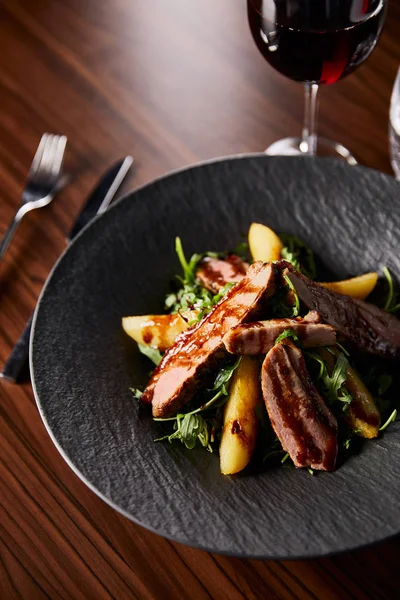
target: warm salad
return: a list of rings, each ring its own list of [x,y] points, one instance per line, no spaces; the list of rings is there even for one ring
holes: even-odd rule
[[[355,448],[360,438],[374,438],[396,418],[397,413],[391,403],[395,365],[400,359],[400,320],[395,316],[400,307],[389,270],[384,267],[386,300],[382,306],[366,301],[378,284],[378,273],[369,273],[343,281],[325,283],[317,282],[318,274],[313,253],[296,237],[276,233],[264,225],[252,223],[247,242],[232,252],[195,254],[187,261],[180,239],[176,239],[176,251],[183,271],[165,301],[166,314],[123,317],[123,329],[138,343],[140,351],[157,365],[145,389],[132,391],[141,403],[151,405],[154,422],[162,423],[163,434],[155,440],[181,441],[190,450],[199,444],[211,451],[219,448],[221,473],[232,474],[240,471],[251,461],[279,460],[310,470],[333,470],[348,452]]]

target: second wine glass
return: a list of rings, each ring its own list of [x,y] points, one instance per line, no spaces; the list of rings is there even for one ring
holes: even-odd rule
[[[305,113],[302,138],[286,138],[276,142],[266,150],[267,154],[278,155],[312,154],[336,155],[345,159],[351,164],[356,164],[356,160],[344,146],[337,142],[323,138],[317,138],[316,130],[319,84],[333,84],[350,73],[365,61],[373,50],[379,38],[385,19],[387,0],[247,0],[249,24],[255,43],[262,54],[271,65],[282,74],[294,80],[305,83]]]

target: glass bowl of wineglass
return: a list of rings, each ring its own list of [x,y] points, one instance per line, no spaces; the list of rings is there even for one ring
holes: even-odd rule
[[[316,129],[319,86],[332,84],[351,73],[369,57],[376,45],[382,30],[387,8],[387,0],[247,0],[248,16],[251,33],[258,48],[270,65],[283,75],[305,85],[305,115],[302,136],[298,138],[292,137],[279,140],[266,149],[266,153],[272,155],[318,154],[343,157],[351,164],[358,164],[351,153],[341,143],[316,136]]]

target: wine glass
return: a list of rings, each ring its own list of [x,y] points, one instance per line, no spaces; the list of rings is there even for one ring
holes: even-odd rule
[[[301,138],[286,138],[273,143],[265,152],[271,155],[288,155],[309,154],[334,155],[344,158],[351,164],[357,164],[356,160],[344,146],[332,140],[317,138],[316,130],[319,84],[332,84],[350,73],[365,61],[371,54],[380,36],[386,14],[387,0],[247,0],[248,16],[251,33],[258,48],[266,60],[279,72],[289,78],[304,83],[305,89],[305,114],[302,134]]]
[[[399,67],[393,90],[391,99],[390,112],[390,121],[389,128],[390,146],[391,162],[393,170],[397,179],[400,180],[400,67]]]

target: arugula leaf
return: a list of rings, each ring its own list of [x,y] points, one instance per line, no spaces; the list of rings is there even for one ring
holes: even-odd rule
[[[281,234],[280,237],[284,245],[281,251],[282,258],[289,262],[298,270],[311,279],[316,278],[316,266],[313,252],[311,250],[305,243],[295,236],[288,234]]]
[[[395,409],[385,423],[380,427],[379,431],[384,431],[392,422],[396,421],[397,415],[397,409]]]
[[[136,400],[140,400],[143,394],[143,393],[140,389],[131,387],[132,388],[129,388],[133,395]]]
[[[296,290],[293,283],[287,275],[284,275],[283,277],[287,285],[290,289],[293,295],[294,299],[294,303],[292,307],[293,311],[291,315],[295,317],[299,315],[300,311],[300,301]]]
[[[139,351],[148,358],[157,366],[158,366],[162,359],[162,355],[160,351],[157,349],[147,345],[142,344],[138,344]]]
[[[241,361],[241,357],[239,357],[234,364],[222,368],[218,373],[214,381],[214,385],[209,391],[213,392],[217,391],[218,392],[220,391],[223,395],[227,395],[228,391],[226,386],[232,377],[234,372],[239,365]]]
[[[294,330],[289,328],[289,329],[284,330],[276,339],[274,344],[276,345],[284,339],[289,338],[291,338],[296,342],[300,341],[297,335]]]
[[[208,252],[200,254],[193,254],[189,261],[187,260],[183,250],[182,243],[178,236],[175,242],[175,249],[183,271],[183,277],[177,277],[180,283],[180,289],[175,293],[171,293],[166,296],[165,303],[165,308],[175,313],[187,310],[192,310],[197,312],[197,318],[188,324],[191,325],[202,319],[221,299],[226,292],[234,284],[228,284],[216,295],[202,286],[196,276],[196,272],[199,262],[206,256],[218,258],[221,254],[213,252]]]
[[[175,242],[175,250],[177,254],[179,260],[184,274],[184,279],[188,281],[192,281],[192,275],[193,275],[185,256],[182,245],[181,239],[178,237],[176,237]]]
[[[265,462],[272,458],[275,458],[284,454],[284,451],[281,444],[279,440],[276,436],[271,440],[269,435],[266,442],[265,452],[263,458],[263,462]]]
[[[206,421],[200,414],[178,414],[174,424],[174,431],[172,434],[164,436],[155,440],[156,441],[162,441],[167,439],[171,443],[174,439],[181,441],[189,450],[193,449],[198,440],[202,446],[212,452],[212,448],[210,444],[210,436],[208,426]]]
[[[249,246],[248,242],[242,241],[244,242],[240,242],[234,249],[232,253],[242,259],[244,262],[248,262],[250,257],[249,252]]]
[[[347,373],[349,366],[348,360],[344,354],[340,353],[337,358],[337,360],[330,379],[332,391],[332,395],[337,395],[340,389],[345,382],[347,378]]]
[[[217,304],[225,295],[230,289],[236,285],[236,282],[227,282],[220,290],[217,294],[213,296],[212,301],[213,306]]]
[[[399,296],[394,288],[394,284],[392,276],[388,268],[385,266],[383,270],[384,275],[387,281],[388,289],[388,293],[384,308],[386,310],[389,312],[397,312],[400,308]]]
[[[204,402],[201,406],[185,414],[186,415],[196,414],[207,410],[216,406],[218,407],[225,403],[226,397],[223,402],[217,403],[217,401],[223,396],[227,396],[229,392],[227,386],[234,372],[241,362],[242,357],[239,357],[233,365],[222,367],[218,373],[214,382],[214,386],[208,391],[213,393],[212,397]],[[163,418],[155,418],[152,420],[161,422],[166,421],[175,421],[179,415],[178,416]]]
[[[293,306],[288,304],[288,291],[286,286],[281,286],[278,290],[276,294],[270,299],[269,304],[269,313],[270,318],[285,318],[293,316]]]
[[[314,352],[307,352],[306,355],[316,361],[319,367],[319,372],[317,376],[317,381],[321,381],[324,393],[329,403],[333,404],[339,402],[343,403],[343,411],[347,410],[348,406],[352,402],[353,398],[349,391],[345,388],[344,384],[347,378],[347,374],[349,366],[349,362],[343,352],[339,353],[334,367],[330,375],[326,364],[320,355]]]
[[[163,418],[156,418],[152,419],[159,422],[174,421],[174,432],[170,434],[157,439],[155,441],[167,440],[170,442],[176,439],[181,441],[187,448],[193,449],[196,444],[197,440],[212,453],[212,448],[211,444],[215,439],[216,420],[213,418],[206,419],[198,413],[210,410],[212,408],[218,408],[226,402],[228,394],[228,384],[234,372],[239,365],[241,360],[241,356],[234,364],[222,368],[218,373],[215,379],[213,388],[207,391],[213,393],[212,397],[205,402],[199,407],[185,414],[179,413],[175,417]]]
[[[350,447],[351,441],[352,441],[354,436],[353,435],[349,435],[343,442],[343,444],[342,444],[345,450],[348,451]]]
[[[363,438],[358,437],[361,431],[358,427],[353,429],[345,422],[341,422],[339,428],[338,435],[339,451],[344,455],[349,454],[352,449],[352,447],[355,443],[360,442]]]
[[[379,376],[377,380],[378,384],[378,394],[379,396],[383,396],[388,390],[391,387],[393,379],[392,375],[388,373],[383,373],[383,374]]]

